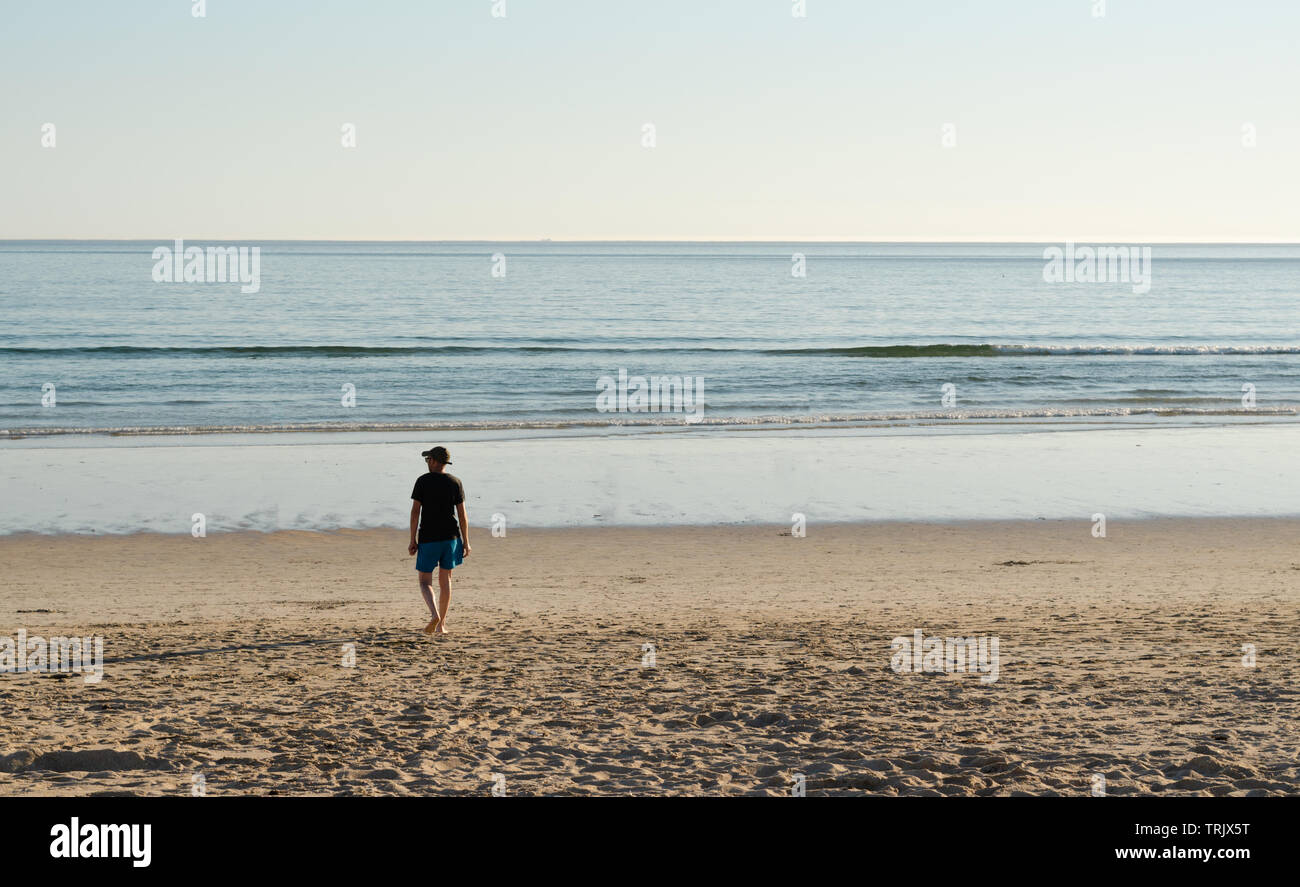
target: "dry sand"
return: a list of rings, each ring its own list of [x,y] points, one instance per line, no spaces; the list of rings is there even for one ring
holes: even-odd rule
[[[106,665],[101,683],[52,674],[0,674],[0,794],[189,794],[198,773],[208,794],[489,794],[614,794],[787,795],[801,773],[809,795],[1088,794],[1099,772],[1109,794],[1295,794],[1300,783],[1296,638],[1300,636],[1300,520],[1198,519],[1113,523],[1099,540],[1088,522],[814,525],[803,539],[780,527],[514,530],[504,539],[477,531],[472,559],[457,572],[449,637],[422,636],[425,614],[401,531],[108,537],[9,537],[0,540],[2,634],[103,635]],[[890,640],[919,628],[929,635],[997,635],[1000,645],[999,680],[984,684],[973,674],[898,674],[890,668]],[[1242,644],[1255,645],[1257,666],[1243,666]],[[345,643],[355,643],[355,668],[342,665]],[[654,646],[654,667],[644,667],[646,643]]]

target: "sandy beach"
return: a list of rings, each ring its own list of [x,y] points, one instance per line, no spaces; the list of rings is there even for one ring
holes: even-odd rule
[[[6,578],[0,634],[103,636],[104,672],[97,684],[71,674],[1,674],[0,795],[191,794],[199,783],[207,794],[514,795],[789,795],[801,776],[808,795],[1090,795],[1103,773],[1107,795],[1292,795],[1300,784],[1296,596],[1300,588],[1300,522],[1291,518],[1111,520],[1106,538],[1094,538],[1089,521],[809,524],[806,539],[790,536],[790,526],[514,529],[503,539],[479,529],[470,562],[457,571],[449,636],[437,640],[419,634],[426,618],[401,530],[93,537],[20,535],[0,538],[0,570]],[[1001,652],[996,682],[971,673],[901,673],[890,667],[892,638],[927,635],[995,637]],[[1253,645],[1254,667],[1243,664],[1243,645]]]

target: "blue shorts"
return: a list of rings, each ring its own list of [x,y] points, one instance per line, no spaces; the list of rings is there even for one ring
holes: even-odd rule
[[[415,569],[419,572],[433,572],[435,567],[450,570],[459,565],[463,562],[463,549],[459,538],[431,542],[419,543],[418,548]]]

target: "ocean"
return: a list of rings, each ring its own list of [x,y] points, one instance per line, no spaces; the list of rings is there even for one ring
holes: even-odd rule
[[[1152,245],[1145,280],[1048,281],[1045,244],[187,242],[185,246],[257,247],[259,279],[253,293],[239,282],[157,282],[155,250],[168,242],[7,241],[0,244],[0,434],[7,436],[320,430],[493,429],[661,429],[665,426],[904,424],[943,426],[966,420],[1008,422],[1171,423],[1295,422],[1300,393],[1300,245]],[[639,377],[666,377],[661,409],[649,410],[625,389]]]

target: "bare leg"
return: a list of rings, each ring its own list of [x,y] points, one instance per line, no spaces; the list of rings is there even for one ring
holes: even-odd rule
[[[434,603],[433,597],[432,572],[419,572],[418,577],[422,596],[431,614],[432,619],[424,629],[425,633],[432,633],[437,626],[439,619],[439,612]]]
[[[451,591],[451,570],[439,568],[439,575],[440,597],[438,611],[439,615],[436,634],[446,634],[445,625],[450,603]]]

